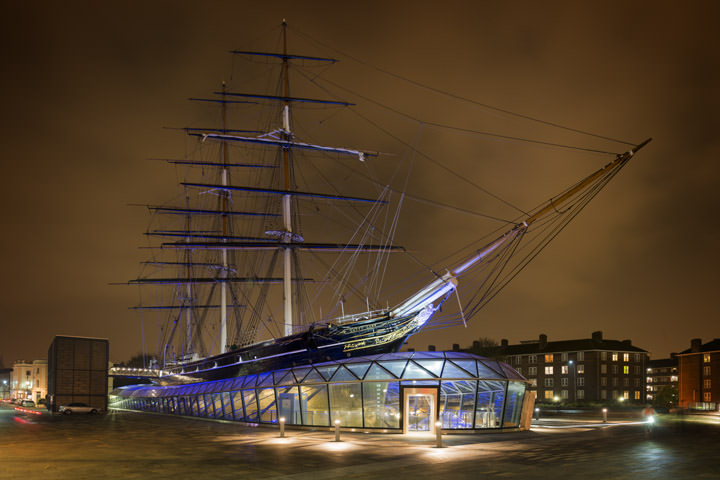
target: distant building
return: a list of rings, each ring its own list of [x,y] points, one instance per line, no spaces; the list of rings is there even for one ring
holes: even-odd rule
[[[701,339],[691,339],[691,348],[678,354],[679,366],[679,402],[681,407],[708,410],[717,410],[720,402],[720,339],[715,339],[703,345]]]
[[[32,362],[28,362],[22,360],[14,362],[10,376],[10,385],[12,398],[19,398],[32,400],[36,402],[41,399],[44,399],[47,393],[47,379],[48,365],[46,360],[36,360]]]
[[[591,338],[574,340],[548,341],[547,336],[543,334],[536,340],[509,345],[507,340],[502,340],[500,345],[489,352],[487,347],[482,348],[482,355],[489,355],[502,358],[530,381],[530,390],[537,392],[538,402],[584,402],[625,401],[638,404],[646,402],[646,370],[648,358],[648,351],[632,345],[631,340],[604,340],[601,331],[591,333]],[[481,346],[477,342],[474,347],[464,350],[473,353]]]
[[[655,403],[658,393],[664,389],[670,387],[678,388],[678,359],[676,354],[671,354],[671,358],[650,360],[647,362],[646,377],[646,398],[648,402]],[[671,403],[676,403],[678,399],[676,397]]]

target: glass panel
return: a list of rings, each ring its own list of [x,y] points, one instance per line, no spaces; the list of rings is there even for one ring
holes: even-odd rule
[[[273,379],[272,372],[268,372],[268,373],[260,375],[257,386],[273,386]]]
[[[505,427],[518,426],[520,418],[525,388],[525,384],[520,382],[509,382],[508,387],[503,425]]]
[[[408,431],[416,431],[429,432],[430,430],[432,396],[425,394],[410,394],[408,397],[407,413],[408,417]]]
[[[381,366],[385,368],[398,378],[402,378],[403,372],[408,361],[401,360],[399,361],[388,361],[378,362]]]
[[[256,394],[254,389],[250,390],[243,390],[243,400],[245,412],[245,421],[254,423],[259,422],[258,412],[256,398]]]
[[[233,378],[232,386],[228,389],[232,390],[236,390],[241,389],[246,377],[238,377],[234,379]]]
[[[473,377],[477,377],[477,362],[474,360],[463,360],[457,359],[452,362],[457,366],[466,371]]]
[[[365,377],[365,380],[396,379],[392,375],[377,364],[372,364]]]
[[[300,386],[301,396],[301,409],[303,417],[303,424],[313,426],[330,426],[329,413],[327,385],[314,385],[310,386]]]
[[[417,360],[413,362],[423,367],[431,372],[437,377],[441,377],[442,368],[445,360]],[[407,379],[408,378],[406,374]]]
[[[496,379],[504,376],[499,374],[496,370],[490,368],[483,362],[476,362],[479,370],[478,374],[478,378]]]
[[[335,420],[340,420],[340,425],[344,427],[362,427],[362,408],[361,383],[346,383],[344,384],[330,384],[331,421],[333,425]]]
[[[444,359],[444,355],[443,352],[428,352],[422,351],[424,352],[414,352],[413,356],[411,357],[414,359],[426,358],[437,359]]]
[[[293,371],[294,374],[298,383],[302,382],[305,376],[310,372],[311,368],[309,367],[305,367],[301,368],[294,368]]]
[[[295,377],[294,376],[292,372],[288,370],[285,375],[285,376],[278,380],[276,380],[276,385],[292,385],[296,383]]]
[[[220,394],[222,399],[222,418],[229,420],[233,420],[232,406],[231,399],[231,392],[224,392]]]
[[[365,408],[365,426],[379,428],[400,428],[400,417],[398,399],[398,382],[389,383],[385,382],[367,382],[362,384],[363,396],[363,401]]]
[[[501,424],[502,407],[504,396],[505,382],[499,381],[479,381],[476,406],[475,428],[499,428]]]
[[[286,380],[286,376],[289,375],[292,380],[288,383],[294,383],[294,378],[292,374],[289,370],[281,370],[273,372],[274,380],[274,385],[281,385],[284,380]],[[288,384],[287,382],[283,384]]]
[[[452,362],[446,361],[443,369],[442,378],[470,378],[471,376],[469,373],[453,364]]]
[[[195,401],[196,405],[193,412],[195,416],[201,416],[199,417],[205,416],[206,408],[203,395],[198,395],[193,397]]]
[[[277,423],[277,417],[278,419],[275,396],[275,390],[272,388],[266,388],[257,390],[260,418],[261,423]]]
[[[244,419],[242,392],[240,391],[232,392],[233,416],[233,419],[240,421]]]
[[[473,419],[475,407],[475,391],[477,382],[473,381],[461,381],[447,382],[443,381],[441,385],[440,404],[440,417],[444,428],[453,429],[468,429],[473,428]]]
[[[316,367],[316,369],[324,379],[325,380],[329,380],[335,372],[339,366],[335,365],[331,365],[333,366]]]
[[[346,369],[347,368],[360,379],[363,379],[369,368],[371,364],[369,363],[355,363],[353,364],[345,364]]]
[[[326,381],[315,369],[311,369],[311,370],[304,379],[302,383],[323,383]]]
[[[357,381],[358,379],[346,368],[341,366],[337,370],[333,376],[331,381]]]
[[[403,374],[403,378],[408,379],[413,379],[436,378],[440,375],[434,375],[429,371],[423,368],[410,360]]]
[[[298,425],[302,424],[301,418],[298,388],[296,387],[284,387],[276,389],[277,395],[279,418],[284,416],[286,424]]]
[[[252,387],[254,387],[256,383],[257,379],[257,375],[249,375],[245,377],[245,381],[243,383],[243,388]]]
[[[213,416],[216,418],[222,418],[223,414],[222,393],[216,393],[212,395],[213,398],[214,412],[208,412],[208,416]]]

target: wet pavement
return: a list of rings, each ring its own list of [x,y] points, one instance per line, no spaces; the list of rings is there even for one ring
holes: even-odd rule
[[[686,479],[720,478],[720,457],[717,453],[720,437],[720,416],[660,416],[658,424],[648,433],[644,425],[628,420],[611,420],[607,425],[594,418],[562,418],[542,419],[528,432],[512,432],[489,434],[443,435],[445,448],[435,448],[435,436],[408,436],[342,432],[341,442],[335,442],[332,430],[286,430],[286,438],[280,438],[278,429],[143,413],[117,412],[93,416],[57,416],[20,413],[7,406],[0,406],[0,479],[167,479],[171,478],[300,479],[454,478],[507,478],[538,479],[575,477],[613,479]]]

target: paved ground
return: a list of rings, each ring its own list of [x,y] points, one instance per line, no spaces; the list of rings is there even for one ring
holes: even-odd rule
[[[434,437],[344,433],[340,442],[335,442],[332,431],[287,431],[287,438],[280,439],[278,430],[159,415],[119,412],[96,416],[59,416],[21,414],[4,405],[0,410],[0,479],[224,479],[326,479],[429,478],[438,479],[489,478],[548,479],[552,478],[653,479],[720,479],[720,457],[717,453],[720,437],[720,417],[662,417],[660,423],[648,435],[644,426],[625,421],[603,425],[595,419],[569,419],[557,418],[542,420],[529,432],[443,436],[447,448],[436,449]]]

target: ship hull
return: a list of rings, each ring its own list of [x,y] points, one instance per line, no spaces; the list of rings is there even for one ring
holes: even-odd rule
[[[260,373],[274,370],[353,357],[393,352],[398,351],[409,336],[418,331],[427,320],[427,315],[417,312],[398,318],[391,318],[387,314],[369,319],[362,319],[356,322],[312,328],[304,332],[238,349],[200,360],[164,368],[164,374],[153,381],[161,385],[170,385],[219,380]]]

